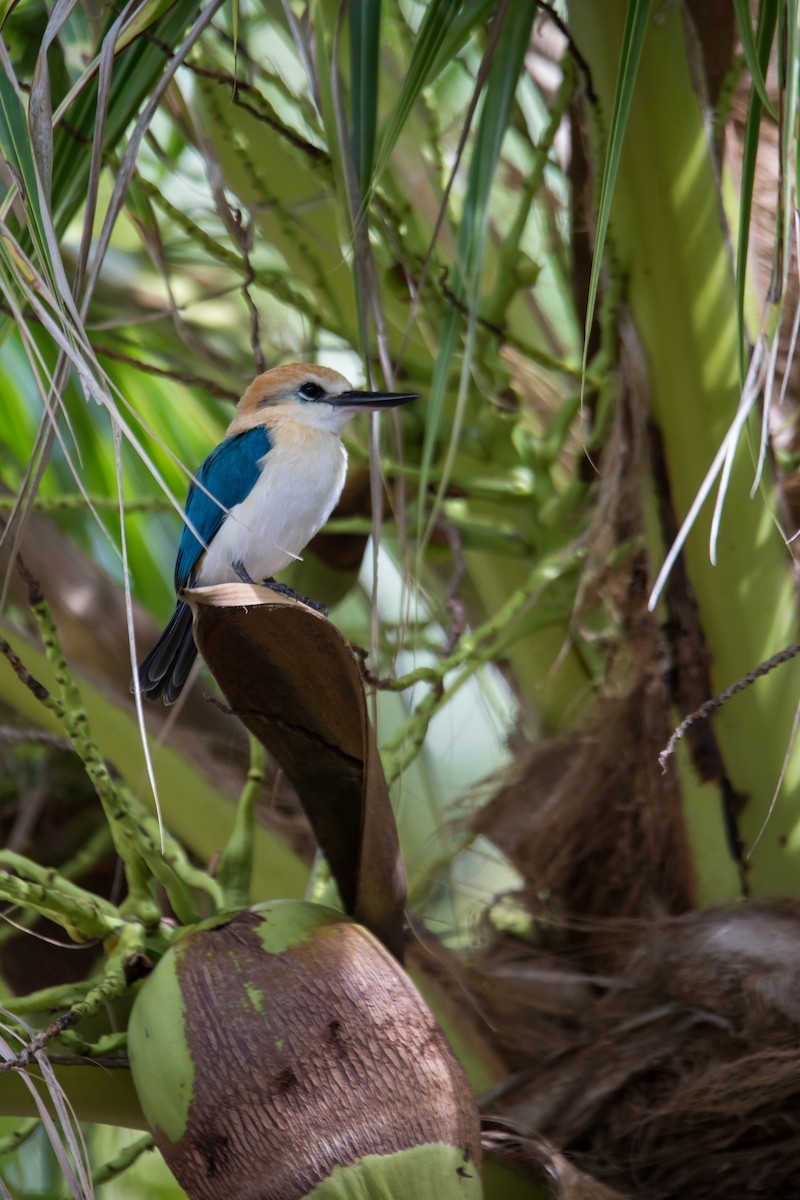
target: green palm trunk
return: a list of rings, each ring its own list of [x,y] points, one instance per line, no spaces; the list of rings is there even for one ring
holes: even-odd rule
[[[668,496],[649,483],[649,548],[655,574],[666,554],[655,511],[671,503],[679,525],[685,518],[735,416],[740,397],[736,294],[730,240],[723,222],[720,185],[686,51],[686,38],[678,6],[649,22],[621,156],[609,229],[612,269],[626,280],[628,300],[647,368],[646,403],[663,445]],[[697,606],[713,691],[722,690],[797,638],[796,600],[790,557],[776,522],[777,499],[768,464],[758,492],[751,498],[761,428],[757,409],[740,438],[724,504],[715,566],[709,560],[709,542],[715,487],[685,544],[685,568]],[[743,805],[737,828],[747,852],[766,821],[791,738],[800,681],[800,665],[792,664],[759,682],[712,718],[726,776]],[[720,778],[701,785],[684,749],[679,758],[686,798],[686,819],[695,845],[695,861],[705,901],[721,901],[740,892],[740,877],[726,841]],[[777,803],[745,872],[755,894],[779,894],[796,889],[798,841],[794,835],[800,802],[800,750],[792,752]],[[568,16],[578,46],[587,59],[603,117],[611,113],[626,5],[572,2]]]

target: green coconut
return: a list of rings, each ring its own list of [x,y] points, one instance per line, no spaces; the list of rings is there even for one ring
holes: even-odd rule
[[[369,932],[330,909],[300,901],[274,901],[221,921],[204,923],[179,937],[140,989],[129,1024],[129,1056],[137,1093],[159,1149],[190,1200],[290,1200],[311,1195],[317,1200],[365,1200],[377,1197],[479,1198],[480,1139],[477,1109],[466,1077],[419,993],[397,962]]]

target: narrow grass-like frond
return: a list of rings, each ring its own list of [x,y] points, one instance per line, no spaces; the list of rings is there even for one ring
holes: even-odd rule
[[[429,78],[433,74],[446,39],[452,32],[454,23],[471,5],[461,5],[460,0],[432,0],[426,7],[412,44],[410,56],[395,105],[380,132],[372,181],[373,187],[379,183],[400,135],[407,124],[413,108]],[[472,16],[475,21],[484,19],[483,7],[472,6]],[[464,40],[470,34],[471,26],[462,26]],[[449,58],[456,52],[456,46],[451,46]]]
[[[451,285],[457,303],[450,306],[431,387],[430,408],[421,463],[421,486],[424,492],[433,456],[445,394],[446,383],[462,323],[462,307],[468,314],[466,333],[450,441],[440,483],[422,540],[427,543],[438,514],[457,450],[471,376],[476,340],[482,267],[488,230],[490,199],[503,139],[506,133],[518,80],[535,13],[514,4],[499,10],[496,19],[497,41],[487,46],[487,56],[491,55],[484,101],[470,163],[470,169],[457,241],[456,264]]]
[[[371,176],[375,145],[377,122],[381,4],[368,0],[352,0],[349,11],[350,55],[353,159],[361,196],[365,193]]]
[[[755,91],[759,98],[761,104],[777,121],[778,115],[768,94],[764,61],[762,56],[760,38],[754,36],[751,18],[751,10],[746,0],[733,0],[734,7],[742,48]],[[758,6],[759,16],[759,29],[761,29],[762,10],[766,21],[774,28],[779,8],[786,7],[781,0],[761,0]]]
[[[19,1072],[20,1078],[34,1103],[64,1179],[74,1200],[93,1200],[94,1194],[90,1164],[84,1138],[63,1086],[58,1081],[45,1053],[39,1052],[35,1057],[41,1076],[39,1083],[44,1085],[49,1101],[45,1100],[32,1073],[28,1071]],[[0,1058],[7,1062],[16,1058],[17,1052],[7,1038],[16,1036],[15,1027],[20,1025],[19,1020],[5,1010],[0,1010],[4,1019],[14,1022],[0,1032]],[[27,1033],[32,1037],[34,1032],[28,1028]],[[50,1105],[55,1113],[55,1120],[51,1113]]]
[[[608,127],[608,135],[603,159],[596,218],[596,229],[591,271],[588,288],[584,334],[583,367],[584,373],[588,363],[590,334],[595,314],[604,250],[629,111],[631,106],[638,69],[645,37],[650,19],[652,0],[628,0],[612,111]]]
[[[740,205],[736,257],[736,274],[738,309],[739,354],[740,376],[743,386],[747,370],[747,332],[745,318],[747,267],[755,177],[762,114],[764,106],[761,93],[756,86],[750,96],[742,151]],[[752,51],[756,60],[758,76],[764,77],[769,64],[777,18],[778,5],[776,0],[764,0],[759,5],[756,35]]]
[[[114,187],[96,245],[87,279],[83,307],[84,312],[96,285],[101,267],[110,242],[112,232],[134,174],[139,148],[166,91],[180,66],[220,8],[223,0],[212,0],[200,13],[180,46],[173,55],[156,85],[152,90],[142,113],[128,139],[126,150],[116,171]]]

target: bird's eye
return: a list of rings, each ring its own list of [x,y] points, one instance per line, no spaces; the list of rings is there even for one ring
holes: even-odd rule
[[[307,381],[298,388],[298,393],[302,398],[307,400],[318,401],[326,394],[324,389],[318,384],[312,381]]]

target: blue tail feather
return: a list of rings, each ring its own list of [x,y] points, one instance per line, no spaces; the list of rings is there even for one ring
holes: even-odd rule
[[[165,704],[173,704],[180,694],[187,680],[197,654],[192,631],[192,612],[184,602],[178,602],[175,612],[158,641],[139,666],[138,675],[141,693],[149,700],[156,700],[163,696]]]

